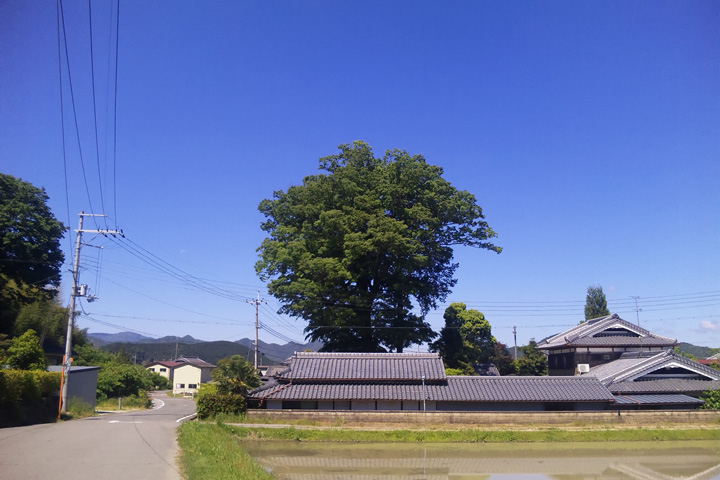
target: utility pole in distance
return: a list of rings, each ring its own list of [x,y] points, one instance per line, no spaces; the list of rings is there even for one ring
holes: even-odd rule
[[[68,308],[68,316],[66,337],[65,352],[63,359],[61,386],[61,396],[60,413],[67,413],[68,377],[71,364],[72,346],[72,336],[74,328],[75,304],[76,297],[82,297],[86,296],[86,286],[78,284],[79,276],[80,251],[82,243],[82,233],[96,233],[104,235],[117,235],[124,236],[122,230],[84,230],[83,225],[84,217],[103,217],[106,215],[94,214],[85,214],[82,210],[79,215],[79,226],[76,231],[77,233],[72,274],[72,281],[70,302]]]
[[[247,303],[254,304],[255,306],[255,331],[254,354],[254,367],[256,371],[258,367],[258,339],[259,319],[259,315],[258,308],[260,303],[267,303],[263,300],[260,300],[259,296],[259,292],[257,292],[257,300],[247,300]]]
[[[514,360],[518,361],[517,354],[517,343],[516,330],[516,326],[513,326],[514,344]]]
[[[641,297],[637,296],[629,296],[635,300],[636,312],[637,325],[640,326],[639,313],[642,309],[638,307],[638,299]]]

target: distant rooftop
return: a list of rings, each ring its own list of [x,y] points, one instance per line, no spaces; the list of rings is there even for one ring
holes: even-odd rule
[[[548,350],[571,347],[611,347],[615,346],[630,347],[668,347],[673,346],[678,342],[671,338],[660,336],[620,318],[616,313],[608,316],[591,319],[574,327],[540,342],[538,348]]]

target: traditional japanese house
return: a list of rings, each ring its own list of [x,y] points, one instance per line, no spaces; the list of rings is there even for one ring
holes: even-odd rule
[[[622,319],[616,314],[607,316],[591,319],[568,330],[548,338],[538,343],[538,348],[547,352],[549,375],[554,376],[576,375],[579,371],[577,365],[586,365],[590,368],[619,359],[624,352],[645,352],[658,353],[670,349],[677,344],[677,340],[658,335]]]

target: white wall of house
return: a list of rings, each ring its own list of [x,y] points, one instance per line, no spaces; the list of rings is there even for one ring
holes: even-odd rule
[[[199,384],[207,383],[211,380],[210,371],[213,369],[209,367],[202,368],[188,364],[180,365],[174,368],[173,379],[173,394],[180,394],[184,393],[191,394],[196,394]]]
[[[146,368],[147,370],[152,372],[157,373],[171,381],[173,380],[173,373],[174,369],[161,365],[153,365]]]

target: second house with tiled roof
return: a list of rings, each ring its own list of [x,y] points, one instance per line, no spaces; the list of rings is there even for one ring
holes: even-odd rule
[[[589,320],[561,333],[548,338],[538,343],[538,348],[546,351],[548,358],[548,370],[550,376],[564,376],[582,373],[583,367],[578,368],[579,365],[585,365],[590,368],[619,359],[625,352],[650,352],[658,353],[673,348],[678,342],[674,339],[658,335],[622,319],[616,314]]]

